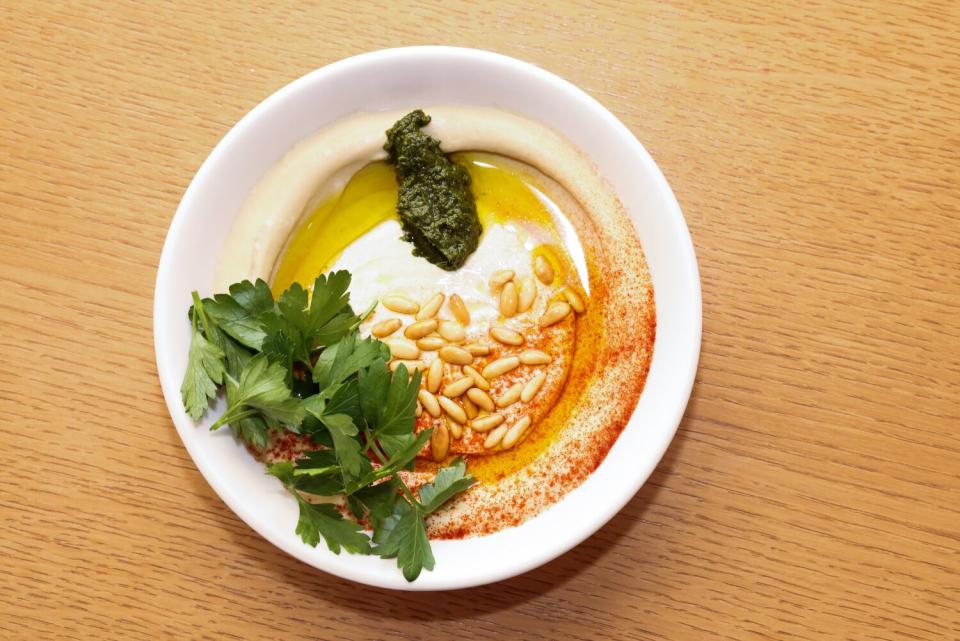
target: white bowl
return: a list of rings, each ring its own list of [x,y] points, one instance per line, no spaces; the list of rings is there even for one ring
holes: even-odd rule
[[[642,486],[668,447],[683,414],[694,379],[701,341],[701,305],[699,275],[691,239],[675,197],[656,164],[631,132],[603,106],[569,82],[526,62],[484,51],[445,47],[413,47],[378,51],[346,59],[319,69],[285,86],[253,109],[221,140],[194,177],[172,221],[160,260],[154,302],[154,332],[158,371],[167,405],[181,438],[202,474],[227,505],[254,530],[294,557],[337,576],[380,587],[410,590],[438,590],[470,587],[509,578],[548,562],[581,542],[612,518]],[[657,313],[656,341],[646,386],[630,421],[601,465],[583,484],[545,512],[519,526],[484,537],[432,542],[437,567],[409,584],[391,560],[329,552],[323,544],[311,549],[294,532],[298,512],[295,502],[234,439],[228,428],[211,433],[207,427],[223,409],[222,402],[199,425],[191,420],[182,407],[179,390],[186,363],[190,329],[186,314],[192,289],[209,296],[219,250],[249,189],[287,150],[309,134],[351,112],[407,108],[446,103],[494,106],[524,114],[561,132],[590,156],[625,206],[643,243],[654,285]]]

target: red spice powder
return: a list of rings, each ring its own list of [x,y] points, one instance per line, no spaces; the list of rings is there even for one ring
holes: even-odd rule
[[[520,524],[563,498],[565,494],[581,484],[601,464],[630,419],[646,381],[656,333],[654,294],[644,255],[625,214],[601,235],[583,209],[561,207],[570,218],[584,247],[590,280],[588,310],[576,318],[575,349],[567,377],[555,404],[515,449],[489,456],[467,455],[468,468],[480,481],[478,485],[430,518],[429,533],[432,538],[453,539],[486,534]],[[508,375],[496,381],[493,392],[501,392],[515,381]]]

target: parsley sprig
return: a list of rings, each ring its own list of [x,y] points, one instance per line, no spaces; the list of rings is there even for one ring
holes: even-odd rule
[[[184,407],[193,419],[201,418],[221,387],[225,392],[227,408],[210,429],[229,425],[236,437],[262,450],[268,446],[271,432],[289,432],[306,436],[318,447],[291,461],[269,464],[267,473],[279,479],[296,500],[300,511],[296,532],[307,545],[316,546],[322,539],[330,550],[395,558],[407,581],[414,581],[423,569],[432,570],[435,565],[424,519],[475,482],[460,458],[439,470],[433,482],[412,490],[399,472],[413,469],[416,456],[428,442],[432,430],[414,431],[416,397],[420,383],[420,372],[409,373],[402,364],[392,373],[387,365],[390,355],[387,345],[375,339],[361,337],[356,329],[372,309],[357,315],[349,304],[350,273],[340,271],[319,276],[309,292],[296,283],[275,300],[268,284],[262,280],[240,282],[214,297],[201,299],[195,291],[189,316],[192,328],[187,367],[181,389]],[[348,513],[336,506],[345,503]]]

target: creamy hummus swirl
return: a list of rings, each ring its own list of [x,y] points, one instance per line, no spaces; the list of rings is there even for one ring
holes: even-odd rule
[[[219,291],[244,278],[263,278],[268,281],[284,246],[312,204],[340,190],[358,168],[370,162],[387,158],[383,149],[384,133],[406,110],[355,114],[342,119],[301,141],[267,172],[247,197],[222,250],[215,276],[214,289]],[[592,215],[605,219],[622,210],[621,205],[587,158],[568,141],[544,125],[515,114],[492,108],[461,106],[435,106],[424,109],[433,119],[424,131],[440,140],[445,152],[480,150],[498,153],[532,165],[562,185]]]
[[[524,460],[522,452],[508,452],[516,465],[506,464],[498,474],[487,473],[480,484],[430,517],[429,532],[432,537],[449,538],[487,533],[523,522],[562,498],[598,467],[631,416],[644,384],[652,353],[656,322],[653,292],[645,258],[633,227],[616,195],[585,155],[557,132],[535,121],[499,109],[463,106],[436,106],[423,108],[433,118],[425,131],[441,141],[444,151],[488,151],[518,160],[542,172],[545,191],[570,220],[584,248],[588,269],[589,308],[576,322],[575,351],[560,399],[543,422],[554,426],[550,440],[522,445],[536,452]],[[354,114],[338,121],[300,142],[266,173],[247,198],[221,252],[214,284],[217,292],[242,279],[262,278],[269,281],[288,241],[314,204],[338,192],[361,166],[384,157],[384,132],[408,110]]]

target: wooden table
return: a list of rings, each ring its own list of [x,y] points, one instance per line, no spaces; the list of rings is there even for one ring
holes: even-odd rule
[[[7,3],[0,11],[0,287],[0,410],[3,414],[0,478],[0,639],[180,638],[355,639],[485,638],[542,639],[960,639],[960,126],[960,4],[851,2],[768,9],[781,3],[534,5],[453,1],[403,9],[381,4],[275,2],[255,11],[240,3]],[[492,49],[540,64],[576,83],[601,100],[635,132],[666,173],[685,212],[698,251],[704,290],[704,339],[699,377],[678,436],[655,474],[626,509],[596,536],[549,565],[501,584],[448,594],[390,593],[347,583],[288,558],[244,525],[214,494],[191,462],[166,412],[155,372],[151,326],[152,291],[159,251],[178,201],[200,163],[227,129],[266,95],[315,67],[364,50],[421,43],[448,43]]]

